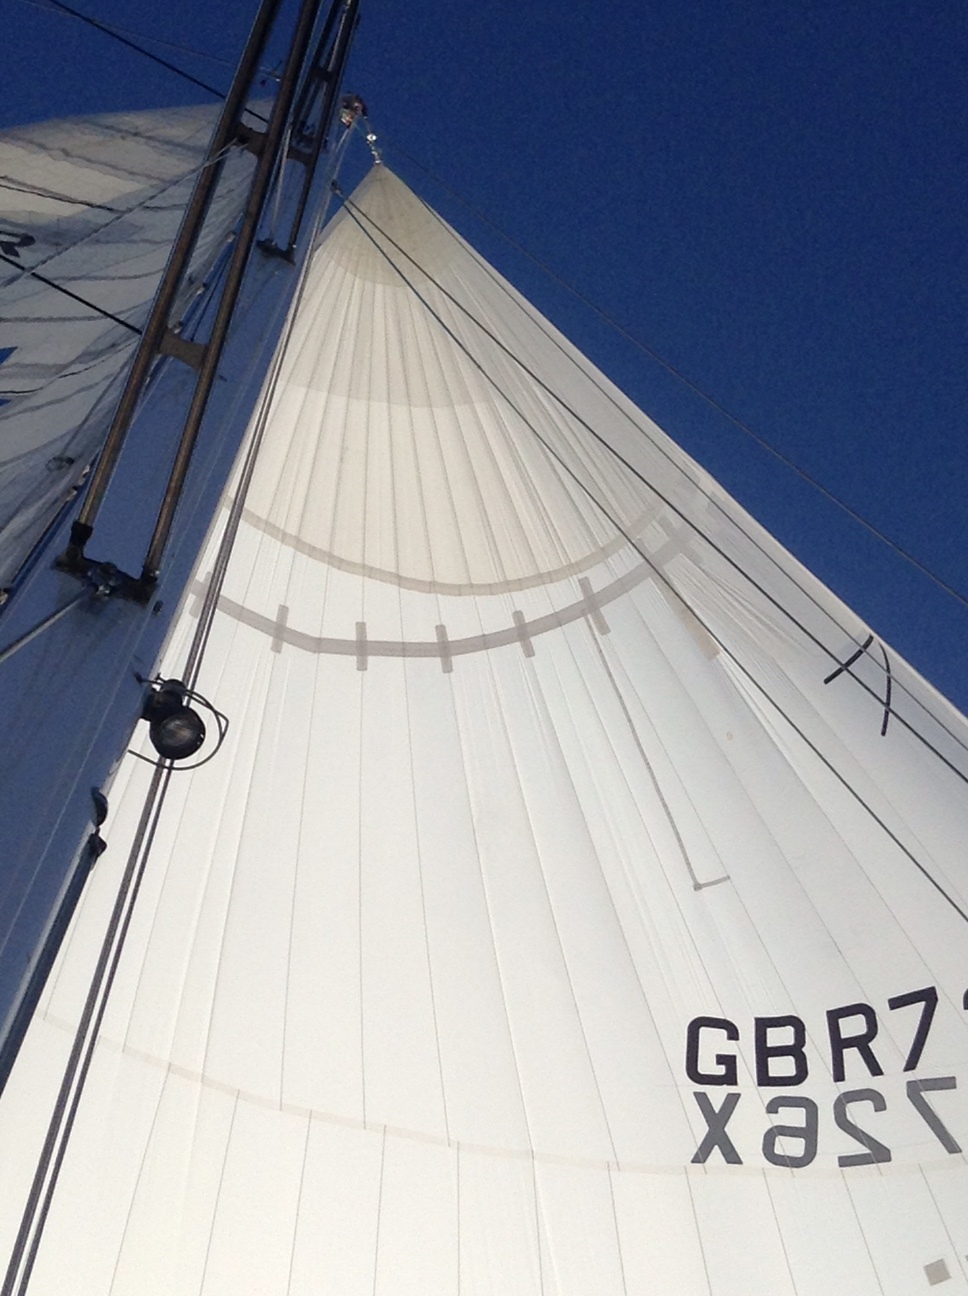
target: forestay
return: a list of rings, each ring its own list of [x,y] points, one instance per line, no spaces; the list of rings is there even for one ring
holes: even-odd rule
[[[239,1292],[387,1296],[823,1296],[968,1290],[968,1030],[966,1026],[966,722],[778,545],[385,168],[376,168],[329,229],[315,257],[266,399],[264,438],[197,684],[233,721],[225,749],[203,769],[173,776],[30,1283],[30,1296],[238,1296]],[[112,787],[109,841],[0,1109],[3,1234],[9,1251],[96,954],[152,771],[128,758]],[[180,674],[215,564],[228,498],[176,624],[162,672]]]
[[[13,129],[0,133],[0,290],[4,305],[0,322],[0,585],[8,584],[99,448],[112,415],[119,382],[135,346],[215,124],[217,107],[194,108],[73,118]],[[253,158],[240,149],[233,149],[174,316],[182,317],[238,218]]]

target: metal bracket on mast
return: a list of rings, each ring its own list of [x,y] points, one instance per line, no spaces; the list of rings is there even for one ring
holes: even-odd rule
[[[337,100],[353,36],[359,21],[359,0],[340,0],[332,8],[318,40],[309,69],[293,111],[294,127],[286,158],[304,164],[305,172],[286,241],[262,240],[259,245],[263,252],[291,261],[303,221],[320,155],[329,148],[330,131],[336,115]]]
[[[180,360],[191,368],[197,371],[201,369],[206,349],[205,344],[185,338],[171,329],[167,329],[159,344],[159,354],[176,358]]]
[[[261,156],[265,146],[266,132],[257,130],[243,123],[239,125],[236,142],[247,151],[257,157]]]

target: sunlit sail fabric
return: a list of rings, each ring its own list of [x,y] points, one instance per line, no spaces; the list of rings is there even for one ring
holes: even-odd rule
[[[120,376],[129,362],[214,128],[217,107],[196,108],[72,118],[0,132],[0,548],[0,585],[8,583],[99,447],[112,413]],[[176,313],[182,315],[237,219],[253,158],[237,148],[231,152]]]
[[[31,1296],[279,1293],[396,1296],[818,1296],[965,1290],[968,1243],[968,1031],[966,1027],[966,722],[786,553],[385,168],[376,168],[328,231],[315,256],[267,400],[263,439],[197,684],[233,721],[225,747],[209,765],[173,776],[29,1286]],[[109,841],[0,1107],[0,1228],[8,1252],[152,769],[129,758],[112,787]],[[162,667],[181,673],[216,562],[225,511],[196,570]]]

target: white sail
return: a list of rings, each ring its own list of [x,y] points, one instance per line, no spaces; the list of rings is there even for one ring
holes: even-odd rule
[[[8,584],[99,448],[113,412],[113,401],[148,311],[214,127],[217,111],[213,106],[82,117],[17,128],[0,133],[0,281],[4,305],[0,328],[0,585]],[[181,317],[238,218],[253,157],[236,148],[230,156],[175,316]]]
[[[968,1030],[964,1006],[967,896],[966,722],[786,553],[388,170],[376,167],[321,241],[252,436],[264,435],[197,683],[233,721],[224,749],[200,770],[173,774],[31,1273],[29,1296],[235,1296],[246,1293],[406,1296],[869,1296],[968,1286]],[[9,1253],[152,769],[129,757],[111,789],[110,849],[99,864],[0,1106],[0,1232]],[[175,624],[162,673],[181,674],[209,587],[231,494]]]

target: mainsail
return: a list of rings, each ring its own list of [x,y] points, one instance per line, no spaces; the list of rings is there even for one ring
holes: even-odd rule
[[[129,756],[112,785],[108,841],[0,1105],[0,1224],[5,1252],[31,1258],[30,1296],[281,1293],[475,1296],[817,1296],[964,1290],[968,1281],[968,1038],[965,965],[968,727],[958,714],[783,549],[385,167],[377,166],[331,224],[313,257],[223,507],[199,560],[160,667],[169,677],[198,662],[197,688],[232,719],[224,749],[200,769],[163,774]],[[56,1099],[124,873],[139,893],[106,954],[114,986],[91,1020],[89,1061]]]
[[[8,584],[96,454],[111,418],[117,385],[132,355],[212,133],[216,108],[193,107],[172,110],[90,116],[21,127],[0,133],[0,283],[4,304],[0,343],[0,586]],[[254,158],[237,147],[225,159],[224,177],[175,312],[181,319],[237,221]]]

